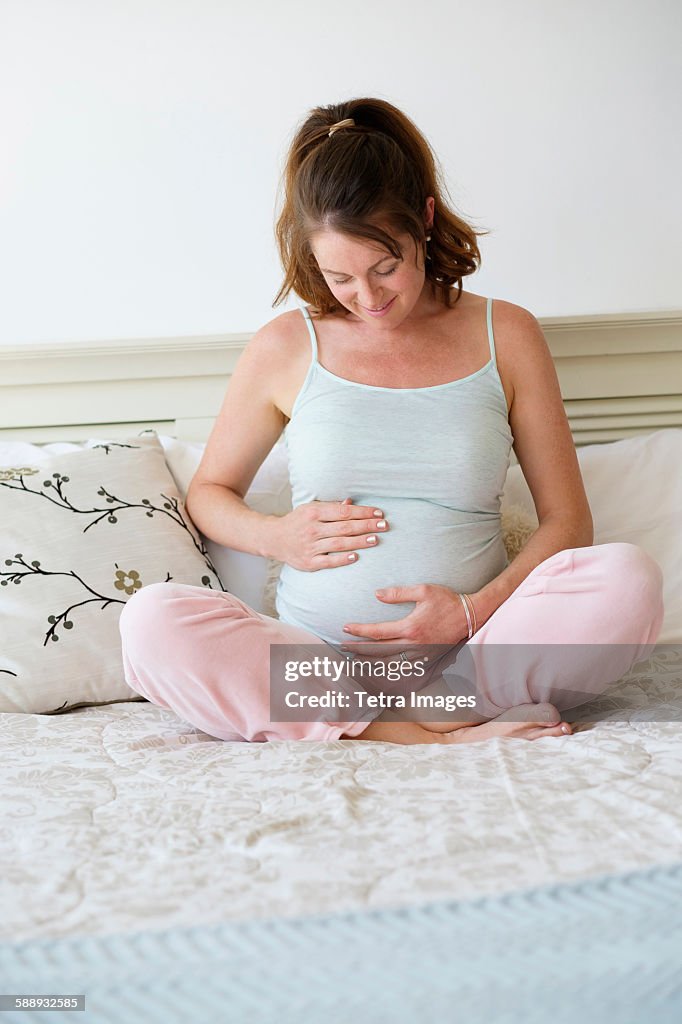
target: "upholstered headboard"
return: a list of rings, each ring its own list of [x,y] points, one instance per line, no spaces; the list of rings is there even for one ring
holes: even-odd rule
[[[221,335],[24,345],[0,348],[0,440],[24,440],[38,443],[85,440],[90,437],[123,437],[149,427],[184,440],[206,441],[220,407],[233,368],[250,334]],[[539,318],[555,362],[570,425],[577,445],[613,440],[666,427],[682,427],[682,311]]]

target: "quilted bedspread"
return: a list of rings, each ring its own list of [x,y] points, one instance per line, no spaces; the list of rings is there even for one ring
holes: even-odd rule
[[[124,702],[52,716],[9,714],[0,715],[2,779],[0,839],[2,940],[10,941],[155,930],[317,914],[411,907],[442,900],[467,900],[674,863],[682,853],[682,648],[662,647],[589,708],[590,723],[579,725],[572,736],[534,741],[494,740],[476,744],[403,746],[362,741],[231,743],[212,738],[147,702]]]

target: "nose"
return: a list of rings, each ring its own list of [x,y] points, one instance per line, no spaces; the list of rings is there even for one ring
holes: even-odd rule
[[[363,295],[359,296],[358,300],[363,307],[370,309],[379,309],[387,300],[381,296],[373,295],[369,293],[365,295],[363,292]]]

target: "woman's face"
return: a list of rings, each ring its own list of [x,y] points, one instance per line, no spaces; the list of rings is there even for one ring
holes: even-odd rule
[[[326,230],[315,234],[311,246],[321,272],[330,290],[338,302],[363,322],[381,328],[393,328],[412,312],[423,291],[425,279],[423,254],[417,248],[410,234],[396,236],[401,252],[401,259],[396,259],[382,247],[368,240],[359,239],[334,231]],[[386,310],[380,317],[370,312],[388,305]]]

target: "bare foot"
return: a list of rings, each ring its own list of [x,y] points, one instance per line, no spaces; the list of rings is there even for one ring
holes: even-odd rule
[[[559,736],[572,734],[572,725],[563,721],[557,709],[548,703],[522,705],[509,709],[497,718],[475,725],[451,724],[450,731],[437,731],[426,728],[421,723],[402,721],[397,722],[382,720],[380,716],[369,724],[365,730],[355,738],[362,740],[371,740],[401,744],[430,743],[450,744],[464,742],[476,742],[494,738],[518,738],[532,740],[550,736]],[[441,725],[445,723],[429,723]]]
[[[559,711],[549,703],[531,704],[513,707],[492,720],[476,725],[459,728],[444,735],[450,743],[465,742],[475,742],[493,738],[513,738],[531,740],[552,736],[570,735],[572,731],[571,725],[561,719]]]

